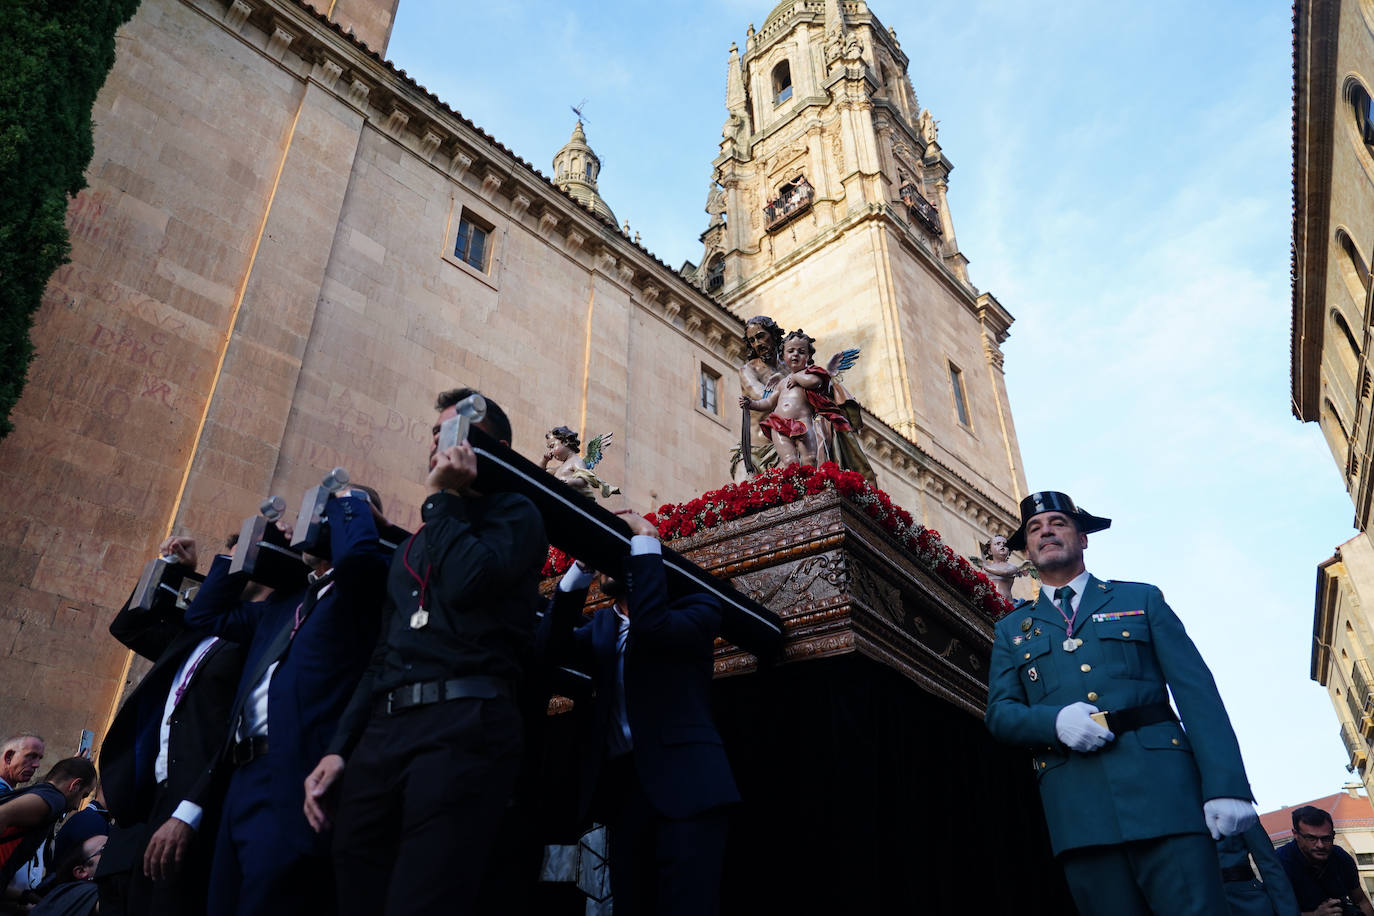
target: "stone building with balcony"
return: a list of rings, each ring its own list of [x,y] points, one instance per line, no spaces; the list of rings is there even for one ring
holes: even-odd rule
[[[705,273],[673,269],[620,228],[596,186],[601,163],[579,126],[546,175],[384,59],[398,0],[336,0],[326,14],[304,0],[146,0],[118,36],[116,61],[94,109],[95,151],[84,190],[69,207],[72,259],[53,276],[32,333],[39,352],[0,453],[0,491],[11,522],[0,530],[0,732],[35,729],[60,748],[90,728],[99,740],[123,693],[144,670],[105,630],[167,533],[196,536],[207,555],[270,493],[294,498],[336,464],[381,490],[393,522],[416,527],[436,391],[466,383],[484,389],[511,413],[519,452],[538,458],[544,430],[567,424],[588,435],[613,430],[617,442],[597,470],[640,509],[686,500],[729,481],[729,455],[741,428],[733,408],[744,318],[763,311],[832,345],[866,348],[847,385],[867,407],[862,442],[884,491],[963,555],[991,530],[1012,530],[1025,479],[1000,365],[1012,315],[970,284],[942,196],[949,165],[919,113],[899,43],[862,1],[781,3],[731,62],[731,124],[718,165],[723,203],[706,236],[711,247]],[[957,637],[931,626],[924,637],[948,655],[988,638],[988,622],[969,621]],[[975,723],[980,675],[964,671],[960,715]],[[853,639],[825,651],[855,652]]]

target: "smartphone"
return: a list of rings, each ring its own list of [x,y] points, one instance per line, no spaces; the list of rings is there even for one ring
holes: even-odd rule
[[[76,752],[76,756],[89,758],[92,750],[94,738],[94,732],[90,730],[82,730],[78,748]]]

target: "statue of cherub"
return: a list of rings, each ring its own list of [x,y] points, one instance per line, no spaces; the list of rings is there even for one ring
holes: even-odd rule
[[[1007,545],[1007,537],[999,534],[991,536],[987,541],[979,543],[982,558],[970,558],[971,562],[982,570],[993,583],[1003,597],[1011,600],[1012,587],[1016,578],[1034,571],[1034,565],[1028,561],[1019,565],[1010,561],[1011,552]]]
[[[799,328],[787,335],[782,343],[782,363],[786,373],[776,388],[757,399],[742,395],[739,400],[740,406],[754,411],[770,413],[759,425],[772,442],[778,454],[780,464],[800,463],[815,466],[830,458],[822,420],[835,430],[850,431],[852,427],[844,411],[840,410],[833,397],[831,379],[834,370],[818,367],[813,362],[815,352],[814,339]],[[847,369],[857,359],[858,350],[851,350],[838,355],[830,362]]]
[[[546,450],[539,465],[583,495],[591,497],[599,490],[603,498],[620,493],[620,489],[601,480],[592,470],[602,458],[613,437],[613,433],[604,433],[588,441],[585,461],[579,454],[582,450],[580,438],[570,427],[558,426],[545,433]],[[549,463],[560,462],[556,468],[549,468]]]

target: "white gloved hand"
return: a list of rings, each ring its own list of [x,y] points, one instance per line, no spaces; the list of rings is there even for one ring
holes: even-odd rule
[[[1207,800],[1204,805],[1204,815],[1207,826],[1214,840],[1244,832],[1257,821],[1258,816],[1253,804],[1245,799],[1223,797]]]
[[[1082,752],[1096,750],[1115,738],[1113,733],[1090,718],[1091,713],[1100,712],[1097,707],[1085,702],[1079,702],[1063,707],[1057,715],[1055,723],[1056,733],[1060,741],[1071,749]]]

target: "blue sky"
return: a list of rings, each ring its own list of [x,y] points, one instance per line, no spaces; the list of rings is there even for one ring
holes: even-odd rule
[[[873,1],[873,11],[899,34],[917,95],[939,121],[941,146],[954,165],[948,201],[974,284],[992,292],[1018,318],[1005,349],[1008,386],[1031,488],[1066,490],[1094,513],[1115,518],[1115,528],[1091,537],[1088,564],[1098,576],[1158,583],[1214,669],[1237,730],[1261,811],[1330,794],[1347,778],[1337,719],[1323,689],[1308,679],[1316,565],[1352,535],[1352,507],[1317,427],[1291,418],[1289,379],[1291,184],[1291,8],[1287,2],[1157,2],[1146,4],[971,2],[945,5]],[[402,0],[388,58],[543,172],[574,126],[569,106],[587,98],[587,139],[603,160],[601,194],[653,252],[672,265],[699,260],[707,182],[724,120],[725,62],[729,45],[765,19],[772,6],[740,0],[569,5],[533,0],[457,6],[449,0]]]

